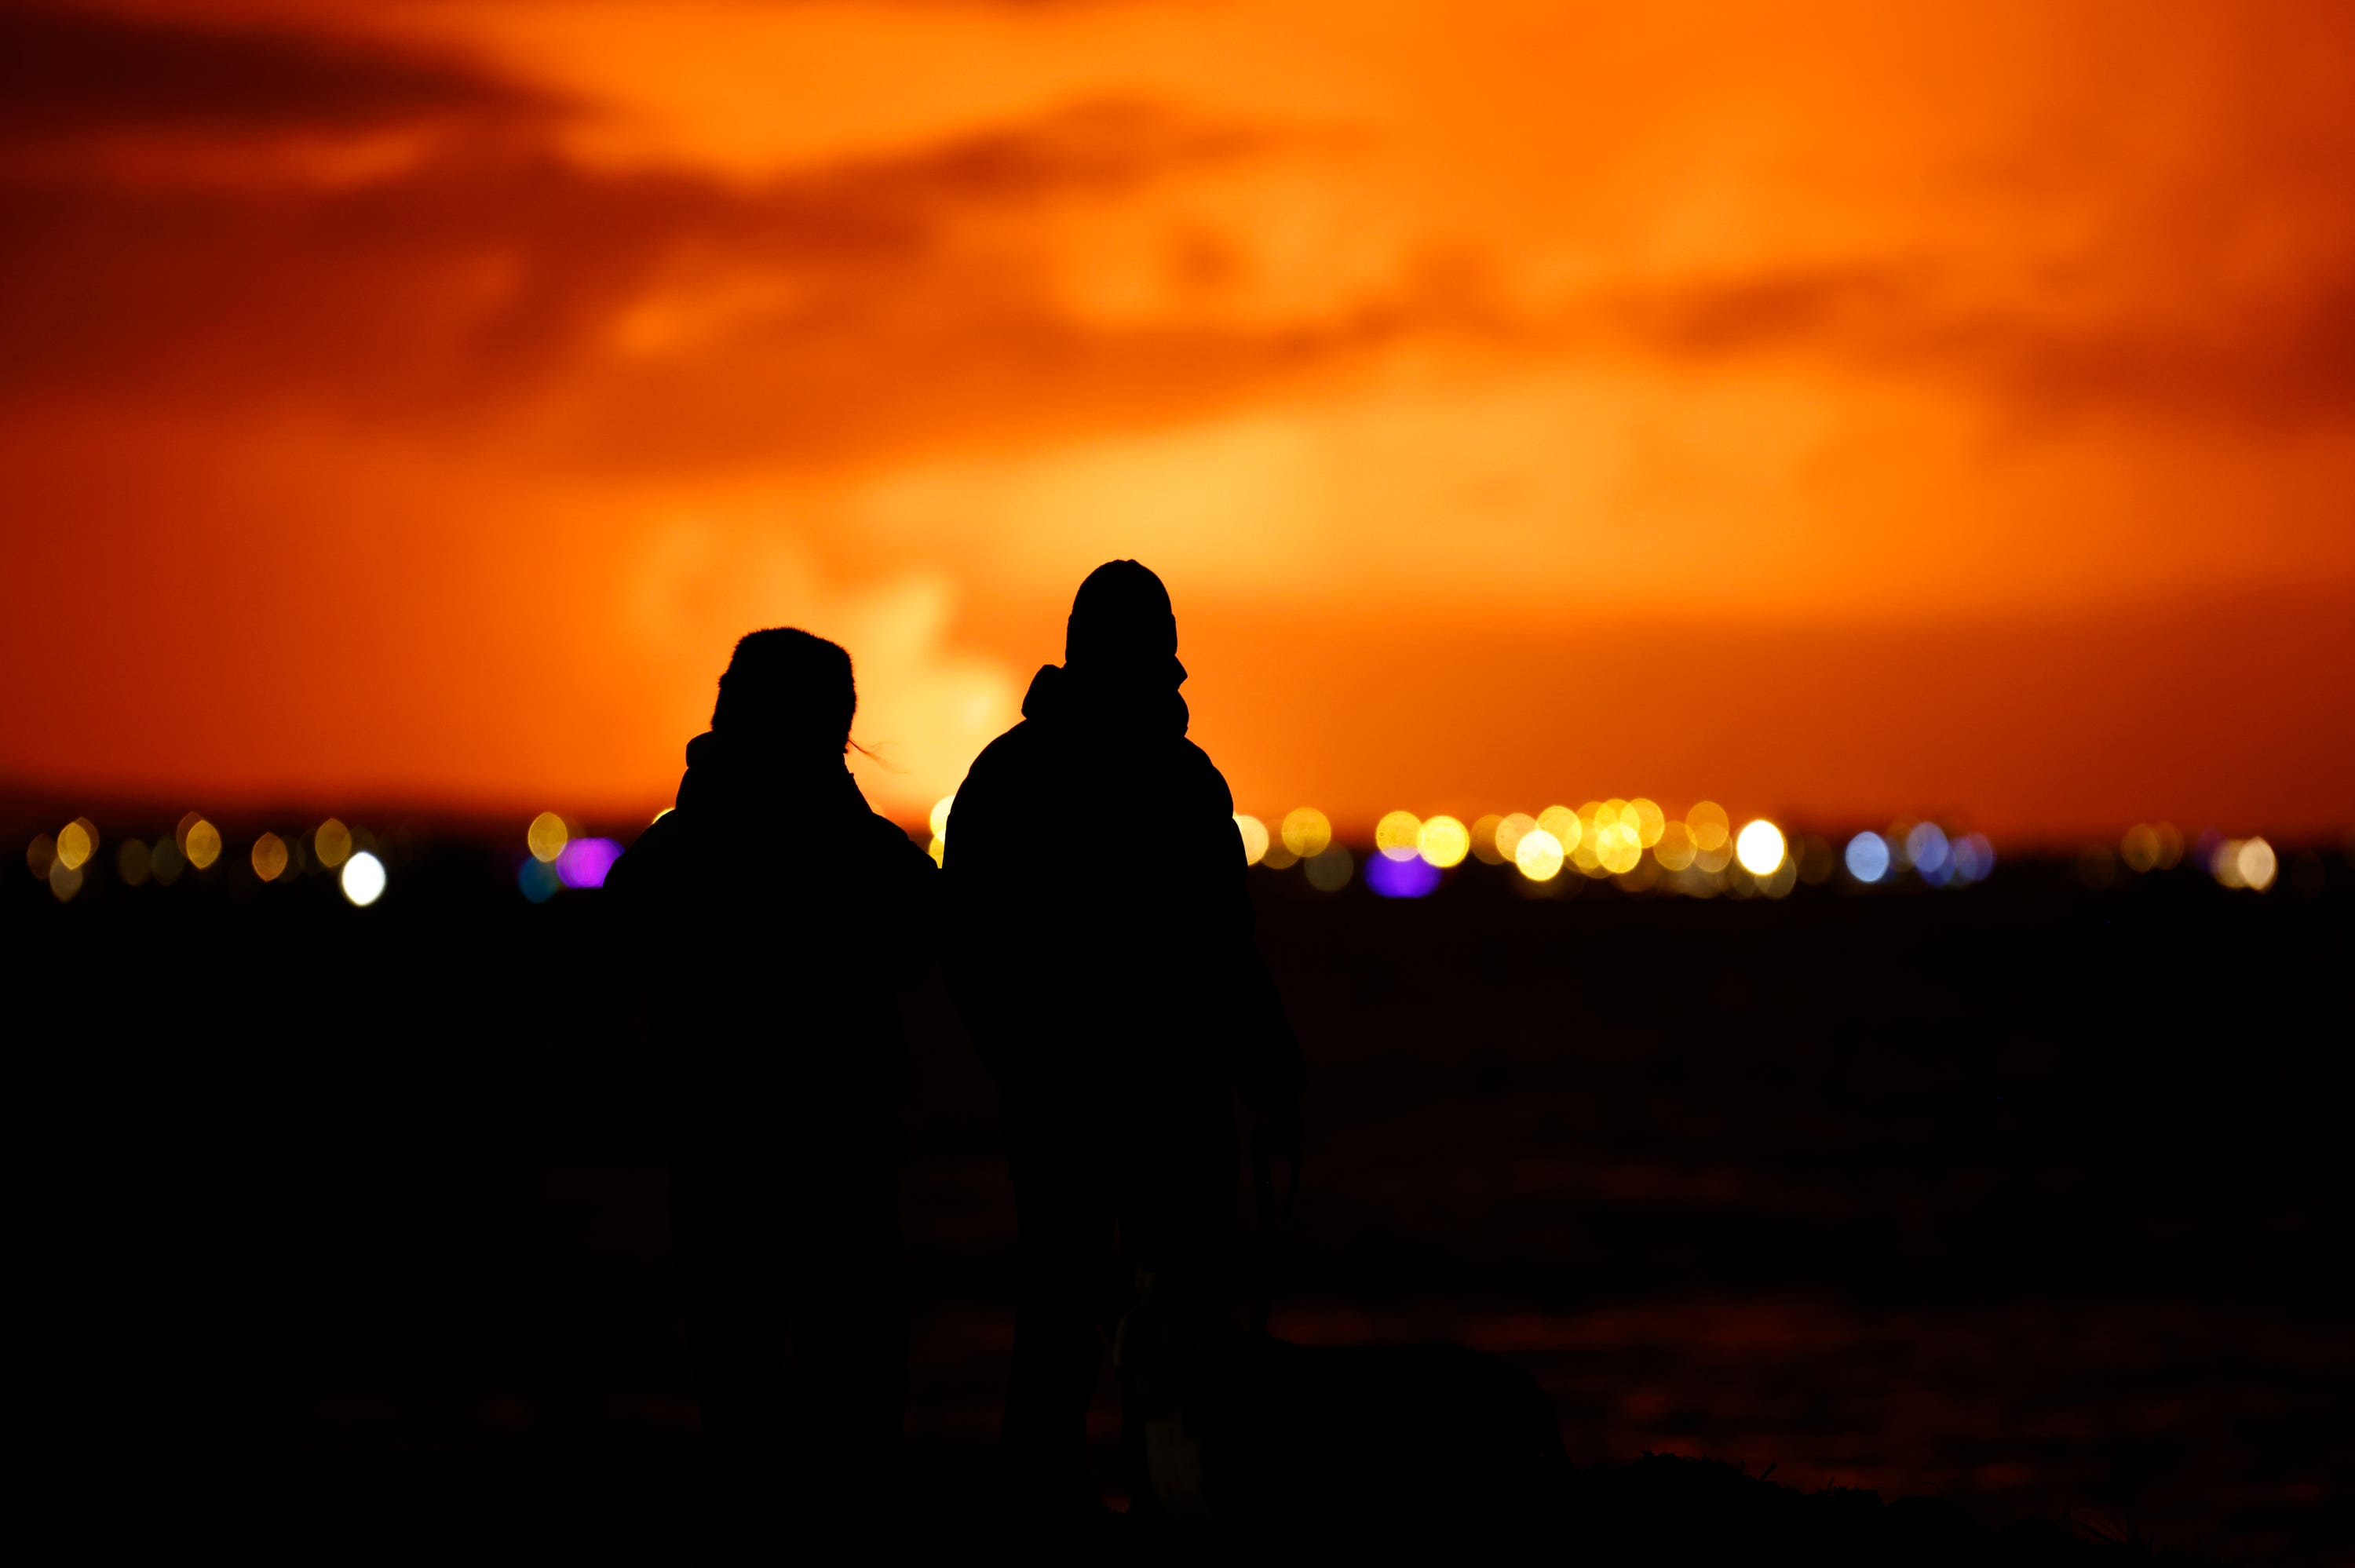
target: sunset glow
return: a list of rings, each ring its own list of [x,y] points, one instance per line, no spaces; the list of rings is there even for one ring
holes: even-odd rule
[[[1418,825],[1640,787],[1632,819],[1448,838],[1541,874],[1721,849],[1727,819],[1662,814],[1708,790],[1747,819],[1879,823],[1906,808],[2030,839],[2171,821],[2337,837],[2355,808],[2355,34],[2344,5],[1573,7],[1531,5],[835,4],[230,1],[0,11],[12,78],[0,148],[5,220],[0,775],[18,782],[318,807],[393,799],[639,820],[667,799],[736,636],[793,623],[843,642],[858,664],[858,774],[875,803],[914,824],[1009,723],[1089,567],[1134,556],[1164,576],[1178,607],[1193,731],[1256,812],[1296,858],[1372,837],[1385,810]],[[177,846],[199,867],[222,848],[210,823]]]

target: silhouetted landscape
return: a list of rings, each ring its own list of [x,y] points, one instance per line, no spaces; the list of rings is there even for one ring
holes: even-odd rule
[[[2073,863],[2016,860],[1961,894],[1802,887],[1781,902],[1632,896],[1604,882],[1542,897],[1506,868],[1467,862],[1423,900],[1313,893],[1297,874],[1252,872],[1263,945],[1306,1052],[1310,1087],[1304,1181],[1284,1247],[1273,1331],[1305,1344],[1457,1340],[1527,1370],[1552,1400],[1581,1489],[1561,1516],[1561,1557],[1815,1553],[1949,1538],[1962,1518],[2000,1531],[2004,1562],[2108,1537],[2235,1563],[2324,1564],[2351,1550],[2348,1242],[2350,863],[2332,853],[2307,894],[2234,895],[2187,869],[2087,890]],[[320,875],[263,886],[220,867],[166,888],[95,884],[68,905],[20,872],[2,881],[27,1204],[37,1487],[91,1542],[213,1536],[316,1560],[670,1558],[693,1473],[695,1408],[667,1262],[664,1166],[603,894],[517,896],[515,857],[449,828],[386,843],[390,891],[357,910]],[[935,978],[908,1009],[914,1065],[903,1209],[914,1319],[908,1425],[914,1494],[937,1521],[986,1493],[1010,1345],[1012,1214],[989,1086]],[[1091,1464],[1110,1491],[1116,1412],[1106,1379]],[[791,876],[790,844],[747,853],[744,876]]]

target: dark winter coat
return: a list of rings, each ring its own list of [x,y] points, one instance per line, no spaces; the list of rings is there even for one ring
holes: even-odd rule
[[[1228,786],[1204,752],[1186,738],[1187,708],[1174,689],[1124,685],[1071,667],[1046,666],[1036,676],[1023,704],[1024,720],[984,750],[956,794],[946,836],[950,983],[983,1057],[1010,1095],[1090,1107],[1231,1084],[1259,1107],[1298,1092],[1301,1057],[1257,951],[1245,881],[1246,861]]]

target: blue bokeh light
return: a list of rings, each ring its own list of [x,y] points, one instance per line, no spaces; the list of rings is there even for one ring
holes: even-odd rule
[[[560,885],[558,870],[554,864],[527,854],[523,860],[517,874],[518,885],[525,897],[535,904],[543,903],[559,890]]]
[[[1849,873],[1859,882],[1869,884],[1878,883],[1889,872],[1891,862],[1889,844],[1879,833],[1870,831],[1858,832],[1849,842],[1845,851],[1845,863]]]

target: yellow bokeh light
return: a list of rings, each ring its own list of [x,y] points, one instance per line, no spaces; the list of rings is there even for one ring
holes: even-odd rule
[[[79,871],[91,858],[98,847],[98,838],[93,825],[85,818],[79,818],[64,827],[56,837],[56,858],[70,871]]]
[[[1469,849],[1471,853],[1485,863],[1493,865],[1506,863],[1511,857],[1502,851],[1497,842],[1498,830],[1505,819],[1500,814],[1487,813],[1477,819],[1469,830]]]
[[[28,870],[37,880],[47,880],[52,865],[58,858],[56,842],[48,833],[36,834],[27,846],[26,856]]]
[[[348,858],[352,849],[352,841],[349,830],[338,820],[331,817],[320,824],[314,835],[314,850],[320,865],[330,870],[337,868]]]
[[[1692,864],[1697,854],[1688,825],[1680,821],[1666,821],[1653,850],[1655,858],[1664,870],[1674,873],[1683,871]]]
[[[952,794],[940,799],[931,808],[928,817],[928,823],[933,837],[944,840],[955,796]]]
[[[83,874],[78,867],[69,866],[61,857],[52,859],[46,877],[53,895],[61,903],[69,901],[80,891],[83,881]]]
[[[1520,838],[1515,851],[1515,863],[1522,875],[1534,882],[1549,882],[1561,872],[1564,858],[1561,845],[1554,835],[1541,828],[1533,828]]]
[[[1458,820],[1445,815],[1439,815],[1422,822],[1417,841],[1417,848],[1423,859],[1434,867],[1444,869],[1459,865],[1470,852],[1471,837],[1469,830]]]
[[[1562,806],[1548,806],[1536,819],[1536,827],[1552,836],[1562,852],[1568,853],[1576,850],[1590,836],[1587,825],[1580,815]]]
[[[1319,855],[1332,842],[1331,823],[1322,811],[1311,807],[1298,807],[1288,812],[1283,821],[1279,835],[1285,849],[1296,858],[1306,859]]]
[[[1710,854],[1725,847],[1730,838],[1730,820],[1724,810],[1714,802],[1702,800],[1686,813],[1685,821],[1696,851]]]
[[[1785,839],[1782,832],[1771,821],[1759,818],[1745,824],[1735,842],[1736,856],[1742,867],[1759,879],[1770,877],[1784,863],[1785,856]]]
[[[1595,858],[1602,870],[1612,874],[1622,874],[1632,871],[1643,856],[1637,828],[1623,810],[1608,824],[1598,826],[1595,846]]]
[[[1599,829],[1624,821],[1632,828],[1636,825],[1631,813],[1632,809],[1629,802],[1616,797],[1604,802],[1597,810],[1594,819]]]
[[[1421,820],[1409,811],[1394,810],[1384,815],[1377,823],[1374,842],[1379,853],[1393,861],[1407,861],[1416,857],[1418,838],[1422,826]]]
[[[2248,888],[2260,892],[2266,890],[2275,880],[2278,869],[2277,855],[2265,839],[2254,837],[2240,843],[2234,857],[2240,879]]]
[[[1242,813],[1235,813],[1234,818],[1241,842],[1247,864],[1257,865],[1264,857],[1270,845],[1270,835],[1264,824],[1255,817]]]
[[[1342,846],[1333,845],[1322,852],[1306,859],[1304,874],[1312,886],[1320,891],[1328,893],[1338,892],[1348,885],[1353,874],[1354,861],[1348,851]]]
[[[1649,799],[1640,797],[1629,802],[1629,810],[1641,848],[1651,848],[1658,843],[1665,831],[1666,817],[1660,807]]]
[[[1528,833],[1538,830],[1537,821],[1525,813],[1514,812],[1501,818],[1495,831],[1495,841],[1499,863],[1518,863],[1518,846]]]
[[[927,848],[927,853],[937,866],[944,863],[944,838],[936,834],[931,837]]]
[[[533,856],[543,863],[553,863],[570,842],[570,832],[564,821],[552,811],[542,811],[531,821],[527,833],[527,844]]]
[[[223,845],[218,830],[207,820],[199,818],[185,832],[183,848],[188,863],[199,872],[208,869],[220,854]]]
[[[255,842],[250,853],[252,869],[264,883],[273,881],[286,871],[289,861],[287,844],[273,832],[264,832]]]
[[[147,845],[141,840],[133,838],[125,841],[118,849],[116,856],[117,874],[126,885],[136,887],[147,882],[151,870],[151,855]]]
[[[2126,832],[2121,842],[2120,858],[2134,873],[2147,873],[2158,864],[2159,841],[2156,830],[2147,823],[2138,822]]]

